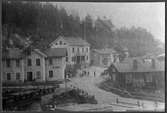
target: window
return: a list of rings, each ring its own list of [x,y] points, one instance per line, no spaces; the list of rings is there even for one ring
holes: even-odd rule
[[[16,61],[16,67],[19,67],[20,65],[20,60],[18,58]]]
[[[20,80],[20,73],[16,73],[16,80]]]
[[[36,65],[39,66],[40,66],[40,59],[38,59],[40,58],[36,59]]]
[[[79,48],[77,48],[78,53],[79,52]]]
[[[85,56],[81,56],[81,61],[85,61]]]
[[[59,44],[62,45],[62,41],[59,41]]]
[[[49,71],[49,77],[52,78],[53,76],[53,71]]]
[[[61,64],[62,62],[61,63],[61,58],[57,58],[55,59],[57,64]],[[68,60],[68,57],[67,58]]]
[[[11,61],[10,63],[10,59],[6,60],[6,66],[9,67],[10,67]]]
[[[32,64],[31,59],[28,59],[27,63],[28,61],[28,64],[26,65],[31,66]]]
[[[42,72],[38,71],[36,73],[36,78],[39,79],[41,78],[41,73]]]
[[[84,48],[82,48],[82,52],[84,52]]]
[[[66,45],[66,43],[63,44]]]
[[[11,80],[11,73],[7,73],[7,80]]]
[[[88,48],[86,48],[87,53],[88,52]]]
[[[52,65],[53,63],[53,62],[52,58],[49,58],[49,65]]]
[[[55,45],[58,45],[56,42]]]
[[[74,52],[74,47],[72,50],[73,54]]]

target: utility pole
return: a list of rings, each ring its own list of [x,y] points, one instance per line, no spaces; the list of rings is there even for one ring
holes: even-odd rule
[[[86,21],[84,21],[84,26],[83,24],[84,30],[84,41],[86,38]]]
[[[97,38],[97,29],[95,24],[95,38]]]

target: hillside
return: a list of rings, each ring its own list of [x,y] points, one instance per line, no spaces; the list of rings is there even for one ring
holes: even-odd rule
[[[131,56],[138,56],[143,55],[147,53],[161,51],[163,52],[165,50],[158,48],[160,43],[156,40],[154,38],[151,33],[149,33],[146,29],[142,28],[137,28],[133,27],[129,29],[125,28],[116,29],[112,21],[106,18],[98,18],[95,20],[92,19],[91,15],[87,15],[84,20],[80,19],[79,15],[68,14],[63,7],[59,8],[48,3],[43,4],[36,2],[27,2],[11,1],[9,2],[3,2],[2,9],[2,13],[3,41],[3,49],[11,45],[8,39],[15,40],[12,34],[16,33],[20,35],[23,40],[27,40],[27,38],[32,41],[31,45],[36,48],[40,48],[42,49],[47,48],[48,44],[55,39],[60,35],[77,37],[81,37],[87,40],[91,44],[91,48],[97,48],[112,47],[116,49],[121,52],[124,47],[128,48]],[[13,46],[19,46],[18,41],[14,41]]]

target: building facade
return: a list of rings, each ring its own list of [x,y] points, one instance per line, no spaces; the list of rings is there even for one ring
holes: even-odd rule
[[[67,52],[65,48],[52,48],[47,50],[46,49],[45,53],[47,56],[46,60],[45,61],[46,71],[45,76],[46,74],[46,80],[48,81],[63,80],[65,77],[66,60],[66,56]]]
[[[97,50],[99,49],[93,49],[91,52],[91,59],[92,65],[104,67],[109,67],[112,63],[117,62],[119,62],[119,58],[116,52],[116,51],[113,50],[113,49],[105,48],[107,49],[103,49]]]
[[[64,73],[66,65],[66,60],[65,62],[66,54],[66,49],[52,49],[50,48],[45,51],[40,51],[39,49],[35,49],[31,50],[28,54],[25,54],[22,50],[14,48],[12,48],[7,51],[8,52],[3,53],[3,57],[2,61],[3,65],[3,82],[21,82],[19,81],[26,82],[39,82],[50,81],[63,80],[64,78]]]
[[[25,78],[24,77],[24,61],[22,53],[21,55],[21,50],[19,49],[13,48],[15,49],[10,49],[6,50],[9,52],[5,52],[2,57],[2,69],[3,73],[2,71],[3,77],[2,75],[3,82],[7,82],[9,81],[14,82],[12,81],[19,82],[23,82]]]
[[[52,48],[66,48],[67,50],[67,55],[66,60],[67,64],[73,65],[74,64],[89,64],[90,62],[90,44],[88,43],[84,40],[80,38],[67,37],[59,36],[56,40],[51,43],[50,46]]]
[[[130,59],[127,59],[123,62],[114,64],[109,67],[108,71],[113,82],[114,83],[118,86],[129,89],[133,89],[132,90],[137,88],[138,89],[144,88],[145,89],[163,89],[165,86],[165,82],[164,78],[165,78],[164,64],[165,66],[164,62],[161,62],[156,59],[137,59],[139,58],[132,59],[128,58]]]
[[[45,76],[45,59],[47,56],[43,53],[39,51],[41,50],[35,49],[31,51],[30,54],[25,56],[24,61],[24,65],[25,63],[24,67],[25,73],[24,72],[25,77],[25,81],[45,81],[46,77]]]

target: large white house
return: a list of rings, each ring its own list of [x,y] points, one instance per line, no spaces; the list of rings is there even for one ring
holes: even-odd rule
[[[66,60],[67,64],[73,65],[74,64],[89,64],[90,62],[90,44],[84,40],[78,37],[79,38],[67,37],[59,36],[56,40],[51,43],[50,46],[52,48],[66,48],[67,50],[67,55]]]

